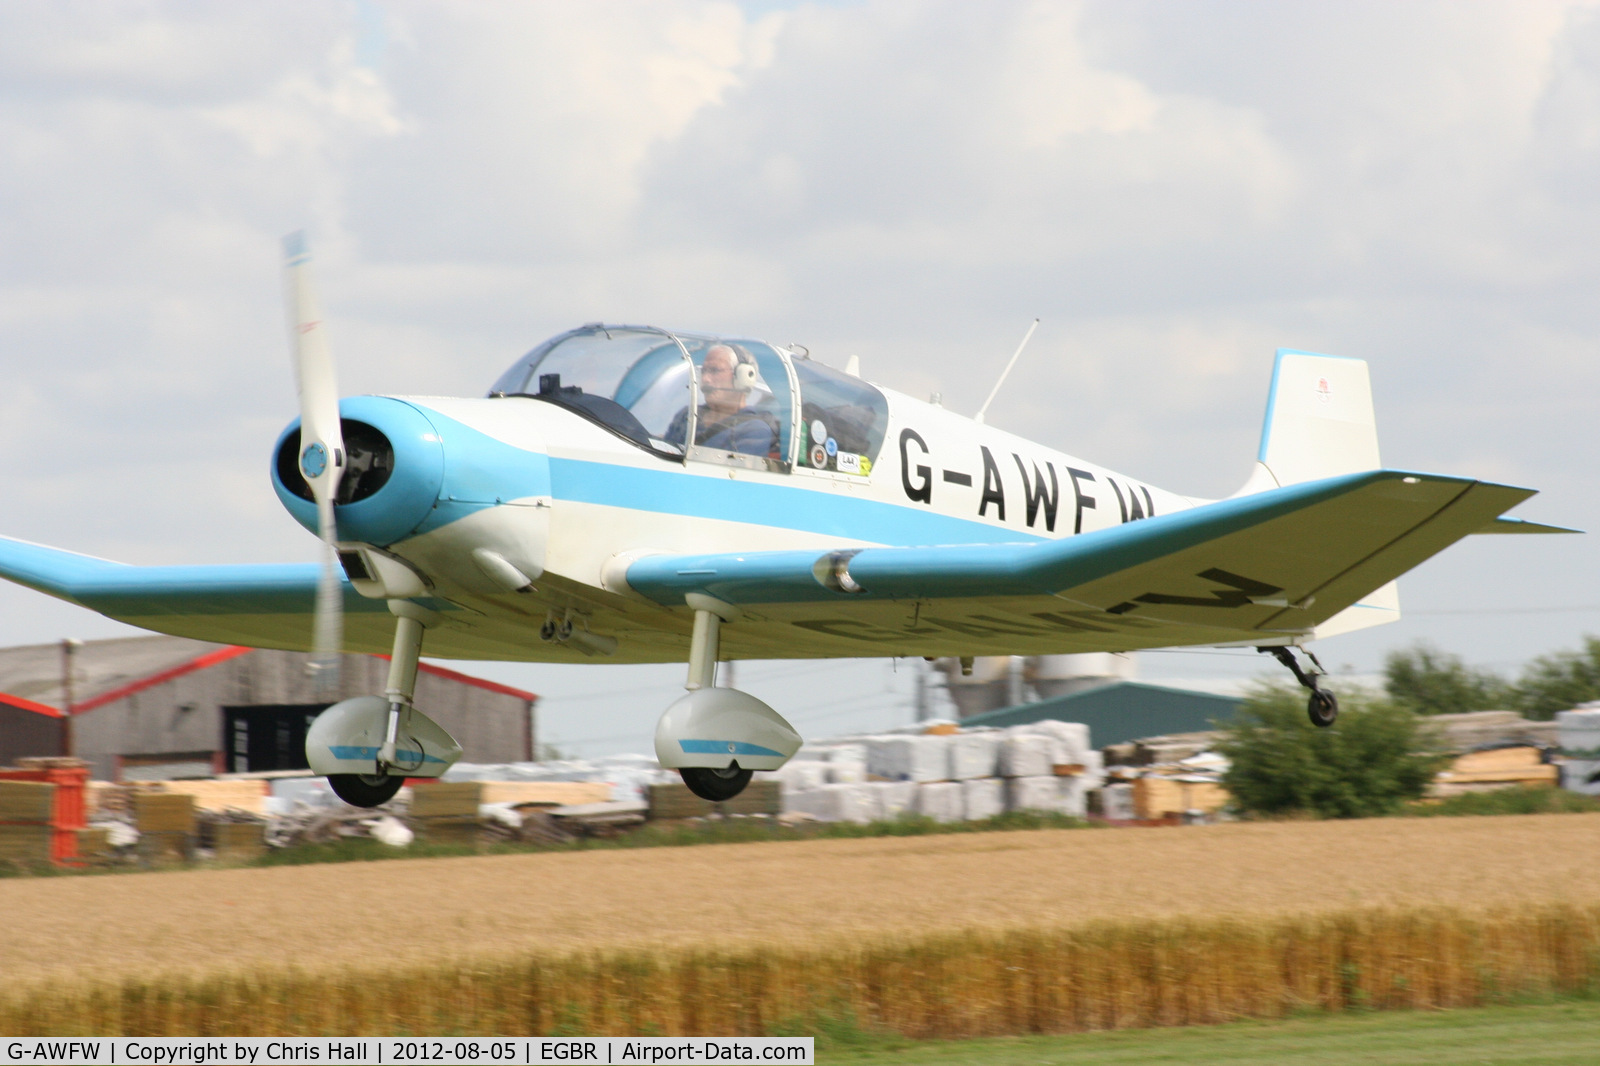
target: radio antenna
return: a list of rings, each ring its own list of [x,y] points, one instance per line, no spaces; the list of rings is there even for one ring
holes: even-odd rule
[[[1040,320],[1035,318],[982,406],[974,417],[974,421],[980,424],[985,423],[985,414],[1037,327]]]

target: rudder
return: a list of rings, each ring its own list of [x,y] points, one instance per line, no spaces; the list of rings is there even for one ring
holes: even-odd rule
[[[1379,453],[1368,366],[1364,360],[1283,349],[1277,352],[1255,470],[1244,493],[1380,468]]]
[[[1302,482],[1377,469],[1381,467],[1368,365],[1364,360],[1285,349],[1277,351],[1255,469],[1238,496]],[[1392,580],[1316,628],[1313,640],[1399,620],[1401,612],[1397,584]]]

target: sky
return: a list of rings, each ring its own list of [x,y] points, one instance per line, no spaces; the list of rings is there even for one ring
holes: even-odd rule
[[[1600,362],[1600,6],[1565,2],[964,2],[741,3],[680,1],[440,4],[345,0],[263,4],[15,1],[0,6],[0,456],[0,533],[138,564],[310,561],[317,544],[281,510],[267,482],[269,450],[297,409],[281,304],[278,238],[306,227],[344,393],[478,395],[526,349],[586,320],[628,321],[801,343],[836,367],[857,354],[869,380],[974,410],[1034,316],[1040,329],[987,415],[989,423],[1187,495],[1226,496],[1244,482],[1254,455],[1274,349],[1287,346],[1369,360],[1386,466],[1482,477],[1541,489],[1519,516],[1600,529],[1595,433]],[[1370,674],[1390,651],[1421,639],[1503,673],[1600,630],[1600,554],[1592,537],[1474,537],[1402,580],[1403,621],[1318,647],[1329,666]],[[468,669],[542,693],[543,739],[577,753],[646,749],[656,716],[681,689],[681,667],[469,665]],[[909,721],[913,663],[742,665],[738,679],[813,735]],[[128,627],[8,585],[0,589],[0,643],[125,635]],[[1238,677],[1265,672],[1247,651],[1143,654],[1145,678]]]

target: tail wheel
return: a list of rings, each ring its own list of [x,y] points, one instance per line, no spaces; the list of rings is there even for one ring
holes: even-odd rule
[[[1313,691],[1308,701],[1307,709],[1309,718],[1314,726],[1325,728],[1333,725],[1338,715],[1338,704],[1336,696],[1330,691],[1318,689]]]
[[[751,780],[753,772],[747,769],[740,769],[736,762],[724,769],[700,768],[681,768],[679,772],[685,784],[695,795],[712,802],[719,802],[731,799],[741,793]]]
[[[328,780],[330,787],[339,798],[350,805],[365,808],[377,807],[393,799],[403,785],[405,778],[399,775],[329,774]]]

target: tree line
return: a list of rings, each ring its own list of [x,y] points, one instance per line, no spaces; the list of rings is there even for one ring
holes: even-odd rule
[[[1231,760],[1223,781],[1237,810],[1260,815],[1307,815],[1344,818],[1390,815],[1425,794],[1437,771],[1448,762],[1440,734],[1428,724],[1429,716],[1483,710],[1515,710],[1532,719],[1548,720],[1557,713],[1600,698],[1600,637],[1586,636],[1581,647],[1531,659],[1515,681],[1467,665],[1461,658],[1421,642],[1390,654],[1385,661],[1383,695],[1340,690],[1341,714],[1333,728],[1317,729],[1307,719],[1301,690],[1278,684],[1260,686],[1225,725],[1215,748]]]
[[[1531,719],[1544,720],[1587,701],[1600,700],[1600,637],[1585,636],[1582,647],[1537,657],[1528,663],[1514,682],[1493,672],[1468,666],[1461,658],[1422,642],[1387,655],[1384,671],[1385,689],[1391,700],[1421,715],[1503,709],[1516,711]]]

